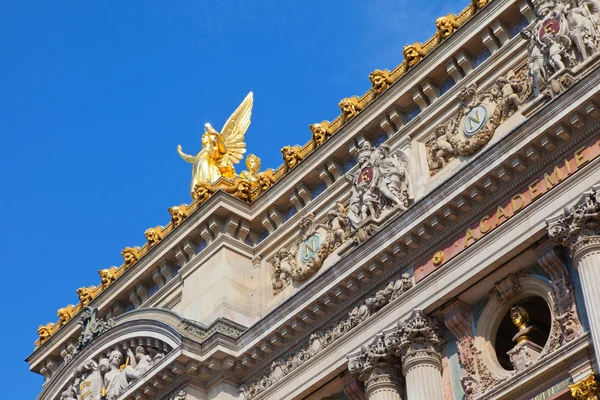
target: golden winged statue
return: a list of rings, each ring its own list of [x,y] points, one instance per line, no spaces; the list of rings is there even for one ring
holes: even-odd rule
[[[192,164],[192,178],[190,192],[194,193],[195,186],[200,182],[213,183],[222,176],[231,179],[235,177],[235,170],[234,165],[241,161],[245,152],[246,143],[243,142],[245,134],[249,126],[253,103],[253,93],[250,92],[224,125],[220,133],[213,128],[209,123],[205,124],[205,131],[202,136],[202,149],[197,155],[193,156],[183,153],[180,145],[176,146],[178,153],[183,160]]]

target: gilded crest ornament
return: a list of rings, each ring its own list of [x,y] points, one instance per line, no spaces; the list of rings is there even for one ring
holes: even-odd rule
[[[381,70],[377,69],[370,73],[369,78],[371,82],[375,95],[377,96],[383,93],[393,82],[391,75],[389,70]]]
[[[312,139],[315,145],[315,147],[319,146],[325,142],[328,138],[332,136],[333,132],[331,130],[329,121],[323,121],[320,123],[316,123],[309,126],[312,133]]]
[[[170,207],[168,210],[171,215],[171,221],[174,227],[175,227],[179,226],[188,215],[188,206],[185,204],[180,204],[182,205]]]
[[[156,245],[163,237],[163,227],[161,226],[155,226],[157,227],[147,229],[144,233],[144,235],[146,238],[149,245],[152,246]]]
[[[193,198],[196,185],[201,182],[212,184],[222,176],[231,179],[235,178],[235,170],[234,165],[240,162],[246,150],[246,144],[242,141],[249,126],[253,103],[253,95],[251,91],[239,106],[229,118],[219,133],[209,123],[205,124],[205,131],[202,136],[202,150],[195,156],[188,155],[182,152],[181,145],[176,146],[178,153],[183,160],[193,164],[190,191]]]
[[[338,104],[342,114],[343,121],[346,122],[353,118],[362,110],[362,106],[360,105],[359,100],[357,96],[353,96],[351,97],[342,99]]]
[[[101,278],[101,283],[103,288],[106,289],[110,284],[116,280],[117,274],[116,276],[117,270],[118,269],[114,266],[110,267],[112,268],[99,270],[98,272]]]
[[[140,256],[138,247],[125,247],[121,252],[122,255],[124,259],[125,264],[129,267],[133,265],[139,258]]]
[[[71,320],[73,315],[74,309],[73,305],[68,305],[68,306],[61,308],[57,311],[57,315],[59,319],[59,322],[61,326],[66,324],[67,322]]]

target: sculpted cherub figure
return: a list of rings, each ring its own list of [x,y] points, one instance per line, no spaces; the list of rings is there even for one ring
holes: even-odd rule
[[[51,330],[53,325],[52,323],[48,323],[48,324],[39,326],[38,331],[39,339],[40,343],[43,343],[47,341],[51,336]]]
[[[345,123],[357,115],[362,109],[356,96],[353,96],[349,98],[345,98],[340,101],[338,105],[342,112],[342,116]]]
[[[180,204],[182,205],[170,207],[168,210],[171,215],[171,220],[173,224],[174,228],[175,227],[182,223],[184,219],[188,216],[188,212],[187,205],[185,204]]]
[[[315,147],[319,146],[325,142],[333,133],[330,128],[329,122],[325,120],[320,123],[316,123],[309,126],[312,133],[313,142],[315,143]]]
[[[139,258],[139,248],[137,247],[125,247],[127,248],[123,249],[121,253],[127,266],[132,266]]]
[[[501,96],[502,119],[506,119],[517,110],[521,103],[519,96],[517,92],[520,88],[519,83],[515,80],[517,79],[515,74],[512,70],[505,76],[499,77],[496,82],[497,88]]]
[[[76,290],[81,303],[82,307],[85,307],[93,300],[95,287],[93,286],[89,286],[88,288],[82,287]]]
[[[393,82],[392,78],[391,78],[389,70],[381,70],[377,69],[370,73],[369,78],[371,82],[374,91],[376,95],[379,95],[385,91]]]
[[[421,43],[417,42],[410,45],[405,45],[403,52],[403,55],[408,65],[408,67],[412,67],[419,63],[423,57],[427,54],[422,47]]]
[[[156,245],[162,238],[162,233],[163,229],[162,226],[155,226],[157,227],[147,229],[144,233],[149,245],[152,246]]]
[[[212,184],[205,182],[198,182],[195,186],[192,193],[192,198],[197,201],[201,203],[205,202],[212,194],[216,191]]]
[[[296,145],[294,146],[286,146],[281,149],[281,151],[286,169],[289,170],[295,167],[299,162],[304,159],[300,153],[300,146]]]
[[[447,124],[443,124],[438,126],[435,131],[435,139],[432,144],[432,149],[430,159],[430,168],[433,169],[443,168],[446,164],[451,156],[455,155],[456,151],[449,141],[448,136],[454,131],[457,121],[453,119]]]
[[[69,305],[67,306],[59,309],[57,312],[60,322],[61,325],[65,325],[68,321],[72,319],[73,311],[73,305]]]
[[[340,246],[346,240],[349,229],[349,221],[346,215],[345,208],[342,202],[337,201],[333,207],[327,213],[327,224],[318,224],[327,231],[326,241],[332,250]]]
[[[117,268],[114,266],[110,267],[112,268],[99,270],[98,272],[101,278],[101,283],[103,287],[104,288],[108,287],[116,278],[116,274]]]
[[[439,17],[436,21],[437,34],[440,40],[447,39],[454,31],[460,27],[459,23],[458,23],[454,14],[447,14],[449,15]]]

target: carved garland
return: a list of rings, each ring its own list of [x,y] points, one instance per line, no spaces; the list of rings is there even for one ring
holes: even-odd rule
[[[324,332],[319,331],[311,334],[307,345],[286,359],[278,359],[273,361],[270,373],[262,376],[259,380],[248,385],[244,385],[240,389],[246,400],[251,400],[300,366],[315,356],[362,323],[370,316],[401,296],[413,287],[413,278],[405,272],[400,278],[391,282],[383,289],[376,292],[374,296],[367,298],[365,302],[351,310],[345,319],[341,320]]]

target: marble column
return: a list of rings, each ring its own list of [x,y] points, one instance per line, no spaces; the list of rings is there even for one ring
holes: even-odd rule
[[[396,354],[401,358],[403,375],[405,376],[407,400],[443,400],[443,395],[441,351],[443,342],[438,324],[420,310],[415,310],[411,316],[398,330],[398,342],[396,346]]]
[[[593,187],[591,191],[585,193],[577,204],[569,209],[565,209],[563,215],[547,220],[548,232],[549,236],[558,244],[568,248],[575,267],[579,273],[594,347],[596,359],[600,360],[600,289],[600,231],[600,184]]]
[[[399,371],[400,367],[399,361],[390,349],[386,344],[383,336],[379,336],[375,343],[363,349],[359,352],[348,356],[349,362],[349,371],[364,382],[366,399],[371,400],[402,400]]]

